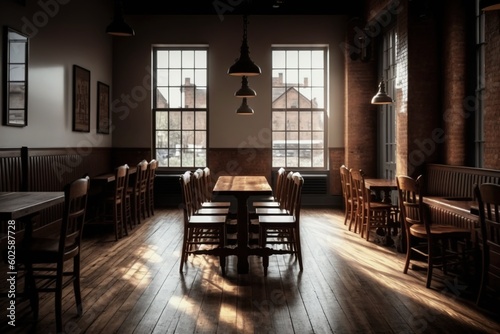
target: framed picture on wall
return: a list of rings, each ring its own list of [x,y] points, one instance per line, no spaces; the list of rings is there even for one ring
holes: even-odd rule
[[[106,134],[110,134],[110,97],[109,99],[110,93],[109,87],[107,84],[97,81],[97,118],[96,123],[97,133]]]
[[[90,71],[77,65],[73,65],[73,131],[90,132]]]

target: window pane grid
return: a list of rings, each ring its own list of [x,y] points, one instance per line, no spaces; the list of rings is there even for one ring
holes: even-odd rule
[[[154,48],[154,76],[153,80],[155,93],[153,102],[154,106],[153,111],[155,118],[154,126],[155,140],[155,155],[161,167],[184,167],[189,168],[206,165],[207,135],[207,63],[207,48],[165,48]]]
[[[272,105],[272,143],[273,167],[308,168],[326,168],[325,160],[326,149],[324,144],[326,134],[324,121],[326,112],[325,108],[326,48],[273,48],[272,56],[273,62],[272,94],[273,98]]]
[[[485,89],[485,36],[484,31],[485,27],[484,12],[479,7],[479,0],[476,0],[476,65],[477,78],[476,89],[475,124],[475,165],[481,168],[484,164],[484,108],[483,101]]]

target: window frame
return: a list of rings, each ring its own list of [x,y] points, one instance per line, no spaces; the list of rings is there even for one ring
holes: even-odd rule
[[[379,105],[378,108],[378,153],[378,177],[389,179],[395,178],[397,167],[396,154],[397,150],[396,127],[396,107],[397,103],[395,86],[397,77],[397,30],[394,24],[383,33],[383,39],[381,45],[381,61],[379,72],[381,78],[386,81],[386,90],[388,95],[392,97],[394,102],[390,104]]]
[[[295,170],[312,170],[323,171],[328,169],[328,81],[329,77],[328,66],[328,46],[322,45],[288,45],[284,46],[278,45],[273,45],[271,49],[272,62],[271,89],[271,131],[272,135],[271,146],[271,164],[273,169],[281,167],[292,168]],[[301,87],[299,82],[288,85],[285,80],[283,87],[275,84],[275,80],[280,80],[275,76],[275,72],[280,70],[284,71],[296,69],[298,74],[302,71],[322,70],[322,81],[321,85],[314,85],[315,78],[307,77],[310,82],[307,87],[311,89],[311,101],[313,101],[312,89],[317,86],[323,96],[322,107],[313,107],[311,102],[310,106],[304,108],[300,107],[300,99],[297,107],[293,105],[289,107],[287,97],[285,96],[285,107],[277,107],[273,104],[285,93],[283,93],[275,98],[274,89],[279,88],[285,92],[292,88],[298,88],[297,96],[300,97]],[[323,51],[322,55],[323,63],[321,67],[317,67],[312,64],[312,59],[310,65],[303,67],[297,64],[297,68],[286,64],[282,67],[275,66],[274,57],[277,51],[293,52],[310,51]],[[289,119],[293,113],[297,113],[298,120],[303,114],[310,113],[309,117],[305,116],[311,120],[309,129],[301,129],[299,121],[296,129],[290,129],[285,125],[284,129],[276,129],[274,120],[277,113],[284,113],[285,120]],[[322,117],[322,130],[314,130],[314,114]],[[314,159],[315,155],[314,151],[321,151],[322,166],[314,166]],[[321,147],[314,148],[314,133],[321,135]],[[307,133],[311,133],[307,140],[311,142],[302,147],[301,134],[307,137]],[[275,139],[279,133],[284,133],[284,139]],[[286,138],[292,136],[294,132],[297,133],[297,139]],[[278,141],[283,141],[284,146],[276,147]],[[309,160],[311,164],[300,164],[304,160]],[[289,163],[295,159],[297,163]]]
[[[209,80],[208,75],[209,54],[208,45],[164,45],[160,46],[153,46],[152,51],[152,79],[153,83],[152,90],[152,142],[153,150],[152,154],[159,162],[158,169],[163,170],[178,171],[193,168],[206,167],[208,159],[209,137],[208,131],[209,117],[208,84]],[[179,106],[159,106],[158,95],[158,87],[169,90],[178,87],[182,90],[185,85],[185,80],[188,76],[181,75],[180,81],[179,85],[172,84],[158,85],[158,81],[159,77],[158,70],[165,70],[169,71],[173,69],[181,72],[190,70],[194,73],[200,69],[204,71],[205,81],[205,86],[198,86],[205,89],[205,104],[201,106],[197,105],[196,96],[197,92],[196,75],[192,78],[193,86],[193,105],[188,107],[185,103],[186,100],[181,91]],[[166,67],[158,67],[158,51],[172,51],[176,52],[195,51],[204,51],[206,56],[204,67],[188,66],[184,66],[182,63],[183,56],[180,67],[171,67],[170,64]],[[157,124],[160,113],[168,116],[167,129],[159,129]],[[167,141],[168,143],[166,147],[158,147],[158,132],[166,132]],[[186,129],[184,126],[185,119],[191,116],[187,113],[192,113],[192,121],[193,128]],[[182,143],[191,131],[193,138],[192,148],[184,146],[190,144]],[[171,128],[171,119],[177,114],[180,124],[177,129]],[[171,139],[175,132],[179,132],[180,144],[171,144]],[[197,148],[196,139],[198,134],[203,134],[201,142],[205,143],[204,147]],[[198,129],[197,117],[202,115],[202,127]],[[161,156],[160,150],[166,150],[166,157]],[[171,163],[172,159],[180,160],[178,163]],[[165,103],[169,102],[169,97],[167,97]],[[172,158],[169,152],[173,152]],[[169,145],[176,145],[174,148]]]
[[[475,167],[484,167],[484,105],[485,87],[486,87],[485,80],[485,13],[480,8],[479,0],[476,0],[475,6],[476,10],[476,33],[475,37],[476,49],[476,73],[477,77],[476,86],[476,99],[474,136],[475,152]]]

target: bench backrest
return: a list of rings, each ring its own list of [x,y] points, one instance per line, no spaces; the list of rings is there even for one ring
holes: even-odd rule
[[[424,177],[426,188],[425,192],[427,195],[451,197],[462,197],[475,198],[474,193],[474,184],[495,183],[500,184],[500,170],[470,167],[445,165],[439,164],[427,164],[426,167]]]

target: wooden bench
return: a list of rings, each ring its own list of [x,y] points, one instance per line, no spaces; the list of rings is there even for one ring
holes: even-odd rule
[[[88,148],[81,152],[84,149],[74,148],[56,148],[44,149],[22,147],[22,148],[0,149],[0,191],[62,191],[65,185],[74,180],[85,175],[94,176],[111,170],[111,154],[110,149],[102,148]],[[60,220],[63,206],[61,204],[41,211],[34,226],[34,233],[41,234],[49,234],[57,227]],[[1,236],[6,224],[0,223],[0,234]]]
[[[423,199],[429,209],[429,213],[433,222],[441,224],[449,224],[470,229],[473,242],[476,240],[476,232],[479,227],[479,223],[477,213],[477,207],[475,204],[474,185],[488,182],[500,184],[500,170],[460,166],[455,166],[439,164],[426,164],[424,175],[425,188],[424,192],[428,199]]]

